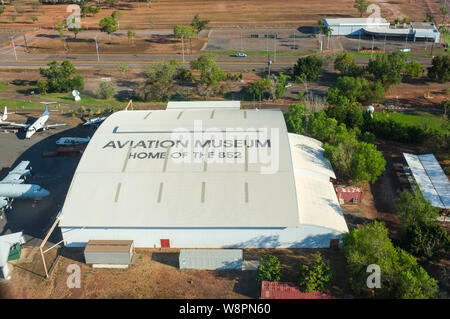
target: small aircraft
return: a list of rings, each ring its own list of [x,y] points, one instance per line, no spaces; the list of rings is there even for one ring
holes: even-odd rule
[[[46,104],[46,108],[45,111],[34,123],[30,124],[24,124],[12,122],[7,122],[1,121],[0,124],[5,124],[26,129],[26,133],[25,138],[29,139],[33,135],[38,131],[45,130],[56,127],[67,125],[68,124],[62,123],[64,124],[55,124],[47,125],[45,124],[49,118],[50,116],[49,110],[48,108],[49,104],[56,103],[54,102],[41,102]]]
[[[71,146],[76,145],[88,143],[90,141],[90,137],[83,138],[79,137],[62,137],[56,141],[56,144],[59,145]]]
[[[31,168],[27,169],[27,168],[30,163],[29,161],[21,161],[14,169],[10,171],[6,177],[0,181],[0,213],[12,207],[12,203],[14,199],[19,198],[28,198],[36,200],[40,200],[44,197],[50,195],[50,192],[38,185],[34,184],[24,184],[25,180],[25,177],[31,175]]]
[[[108,117],[99,117],[91,119],[90,119],[81,125],[85,126],[89,126],[91,125],[95,126],[98,126]]]

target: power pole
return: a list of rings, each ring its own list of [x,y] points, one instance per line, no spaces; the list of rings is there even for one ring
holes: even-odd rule
[[[182,60],[183,64],[185,62],[184,49],[184,36],[181,36],[182,42]]]
[[[372,36],[372,41],[371,56],[371,60],[373,56],[374,42],[374,36]]]
[[[16,46],[14,40],[13,41],[14,36],[11,36],[11,45],[13,49],[16,62],[17,61],[18,61],[16,50]]]
[[[97,36],[96,35],[95,40],[96,51],[97,57],[97,59],[98,63],[100,61],[99,56],[99,49],[97,40]]]
[[[276,62],[276,39],[277,37],[275,33],[274,42],[274,62]]]
[[[360,46],[361,36],[361,32],[357,33],[359,34],[358,47],[358,52],[360,52]]]
[[[272,61],[270,59],[270,55],[268,55],[268,63],[267,61],[268,65],[268,76],[270,79],[270,67],[272,63]]]

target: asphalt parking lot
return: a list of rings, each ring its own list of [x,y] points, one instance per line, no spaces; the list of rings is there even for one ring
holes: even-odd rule
[[[0,222],[0,235],[14,232],[23,231],[25,239],[29,245],[39,245],[53,223],[63,204],[74,173],[81,156],[82,155],[50,157],[42,157],[43,152],[53,151],[57,148],[55,141],[61,137],[76,136],[81,137],[92,136],[94,129],[80,126],[76,127],[68,126],[64,128],[54,129],[36,133],[30,140],[23,139],[23,132],[13,133],[5,133],[2,127],[0,133],[0,180],[4,178],[12,168],[24,160],[28,160],[32,169],[32,175],[27,178],[27,183],[37,184],[50,191],[51,195],[37,202],[29,199],[18,199],[13,202],[12,209],[8,210]],[[60,241],[60,231],[55,231],[50,238],[50,242]]]

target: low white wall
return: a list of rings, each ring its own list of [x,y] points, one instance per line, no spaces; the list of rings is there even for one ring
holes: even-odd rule
[[[135,247],[142,248],[160,248],[160,239],[170,239],[170,244],[171,248],[325,248],[329,247],[330,238],[339,238],[341,233],[330,229],[307,225],[302,225],[296,228],[272,228],[268,229],[254,228],[180,228],[176,229],[170,228],[71,228],[65,227],[61,229],[67,247],[84,247],[89,240],[134,240]]]

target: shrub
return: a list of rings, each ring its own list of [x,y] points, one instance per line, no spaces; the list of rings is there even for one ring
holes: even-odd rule
[[[307,57],[298,59],[297,63],[294,67],[293,72],[295,77],[300,76],[304,76],[306,81],[316,81],[323,71],[323,60],[316,56],[309,56]]]
[[[115,94],[115,90],[113,86],[110,84],[106,82],[101,82],[99,85],[97,96],[101,99],[108,99],[112,98]]]
[[[329,288],[331,284],[332,277],[333,275],[328,261],[324,259],[320,253],[314,254],[314,260],[308,265],[302,265],[300,272],[299,284],[300,288],[306,292],[318,291],[322,291]]]
[[[46,94],[48,91],[48,82],[45,80],[41,79],[37,81],[37,85],[38,91],[42,94]]]
[[[407,252],[401,249],[394,247],[388,236],[388,230],[382,222],[378,221],[374,221],[373,223],[367,224],[362,228],[356,229],[343,235],[343,243],[342,250],[347,261],[347,270],[350,286],[354,292],[363,296],[368,297],[372,296],[384,298],[420,298],[420,299],[437,297],[438,289],[437,281],[429,276],[423,268],[417,264],[416,259]],[[381,273],[381,288],[370,290],[367,286],[367,266],[372,264],[379,265]]]
[[[266,256],[261,258],[257,273],[257,283],[259,284],[263,281],[280,281],[281,266],[280,262],[277,257],[272,255],[271,255]]]

